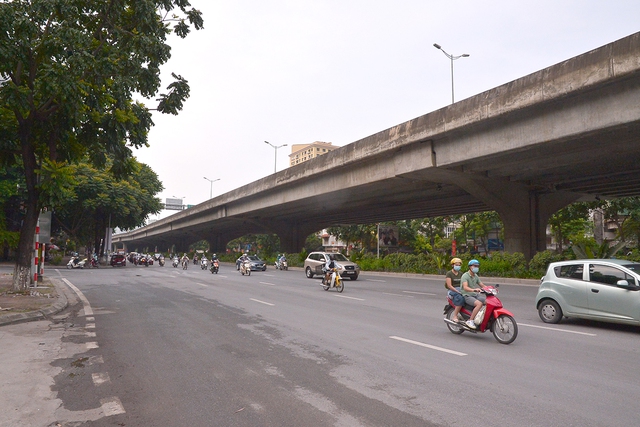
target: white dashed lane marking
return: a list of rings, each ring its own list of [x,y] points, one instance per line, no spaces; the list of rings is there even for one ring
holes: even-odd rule
[[[408,339],[395,336],[390,336],[389,338],[400,341],[430,349],[439,351],[458,356],[466,356],[466,353],[462,353],[457,351],[435,346],[420,342]]]
[[[251,298],[250,299],[250,300],[256,302],[267,305],[272,306],[276,305],[274,304],[263,301]]]
[[[99,386],[105,383],[106,383],[110,382],[110,378],[108,374],[109,373],[104,372],[102,373],[93,373],[92,375],[92,379],[95,386]]]

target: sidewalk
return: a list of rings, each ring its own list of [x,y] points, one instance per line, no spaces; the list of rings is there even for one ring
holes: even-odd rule
[[[11,289],[12,275],[7,274],[3,271],[0,275],[0,326],[18,323],[45,319],[65,309],[68,305],[68,301],[65,295],[65,286],[59,279],[44,277],[37,287],[32,287],[28,288],[28,294],[14,294]]]

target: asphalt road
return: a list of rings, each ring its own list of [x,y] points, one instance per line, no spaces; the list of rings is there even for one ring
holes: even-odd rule
[[[456,426],[469,424],[513,426],[611,426],[636,425],[638,412],[634,397],[640,394],[640,374],[634,367],[640,352],[637,328],[572,320],[549,326],[540,321],[533,305],[536,286],[501,284],[499,295],[505,307],[513,312],[520,328],[517,340],[511,345],[500,345],[490,333],[451,335],[442,319],[445,291],[441,280],[435,280],[364,274],[356,281],[345,280],[345,292],[323,291],[319,279],[306,279],[302,271],[265,271],[242,277],[233,266],[223,265],[218,276],[192,265],[186,270],[164,266],[47,271],[52,276],[64,277],[82,296],[73,325],[86,333],[67,337],[71,345],[84,345],[83,351],[56,363],[63,370],[55,378],[54,391],[77,421],[86,415],[84,426]]]

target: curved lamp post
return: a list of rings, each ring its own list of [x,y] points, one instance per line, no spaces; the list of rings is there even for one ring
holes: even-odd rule
[[[219,181],[221,179],[217,179],[211,180],[205,177],[203,178],[208,181],[209,181],[211,185],[210,186],[210,200],[212,197],[212,188],[213,182]]]
[[[452,102],[453,105],[454,101],[454,78],[453,65],[453,61],[463,57],[469,57],[470,55],[465,53],[465,54],[460,55],[456,56],[450,54],[443,50],[441,46],[439,44],[435,43],[434,42],[433,46],[438,49],[440,50],[450,59],[451,63],[451,80]]]
[[[287,144],[279,145],[281,146],[276,146],[272,144],[267,141],[264,141],[265,143],[269,145],[275,149],[275,153],[274,168],[274,173],[276,173],[277,154],[277,149],[283,147],[287,146]]]

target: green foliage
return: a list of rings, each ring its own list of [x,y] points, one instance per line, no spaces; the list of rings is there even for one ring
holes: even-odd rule
[[[633,249],[626,254],[622,256],[620,256],[620,258],[629,260],[637,262],[640,262],[640,249],[636,248]]]
[[[550,250],[546,250],[541,252],[536,253],[532,259],[529,263],[529,273],[535,277],[544,275],[550,263],[560,261],[567,259],[562,255]]]
[[[579,259],[606,259],[611,258],[618,252],[626,246],[626,242],[622,241],[612,246],[610,241],[606,240],[603,243],[599,245],[594,241],[583,241],[575,243],[571,248]]]
[[[132,172],[132,148],[147,146],[147,134],[152,124],[150,108],[133,100],[139,96],[160,101],[156,109],[163,113],[177,114],[190,92],[186,80],[175,74],[166,94],[158,94],[161,86],[160,67],[169,60],[171,47],[165,42],[172,31],[180,37],[186,37],[191,27],[200,30],[203,26],[201,12],[190,7],[188,0],[102,1],[75,0],[22,1],[7,0],[0,3],[0,166],[18,166],[24,173],[27,194],[23,226],[20,235],[18,264],[21,269],[28,268],[36,220],[42,206],[55,208],[71,185],[66,167],[87,158],[96,168],[101,169],[108,163],[111,174],[122,178]],[[25,288],[27,283],[17,283],[18,278],[26,275],[16,275],[14,288]]]
[[[193,252],[197,250],[202,250],[206,252],[210,251],[209,250],[209,243],[205,240],[201,240],[199,241],[194,243],[190,245],[189,246],[189,252]]]
[[[127,179],[118,179],[105,170],[98,169],[85,162],[69,167],[75,183],[65,200],[61,202],[56,214],[57,220],[71,238],[83,243],[99,241],[110,221],[111,227],[118,227],[124,230],[135,228],[144,224],[148,215],[158,213],[161,209],[161,201],[154,196],[163,189],[162,185],[157,175],[149,166],[139,163],[133,158],[132,167],[132,175]]]
[[[415,254],[426,253],[430,253],[433,249],[427,238],[421,234],[417,234],[414,239],[412,249]]]
[[[49,264],[58,266],[62,264],[63,257],[62,254],[54,254],[56,255],[52,255],[51,259],[49,262]]]
[[[517,277],[522,277],[527,275],[527,263],[523,253],[493,252],[481,265],[481,270],[483,275],[488,276]]]

